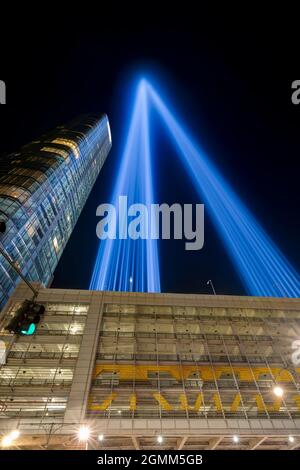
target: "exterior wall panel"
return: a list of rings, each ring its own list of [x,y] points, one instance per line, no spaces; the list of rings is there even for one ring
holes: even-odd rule
[[[232,436],[237,434],[240,438],[239,448],[291,448],[300,445],[300,367],[292,361],[292,343],[299,338],[300,324],[300,299],[286,299],[224,296],[128,293],[47,289],[39,287],[38,301],[46,304],[46,314],[33,337],[15,337],[4,331],[3,327],[18,304],[28,296],[28,287],[21,282],[3,311],[0,339],[6,343],[7,361],[0,369],[0,431],[15,427],[17,422],[24,438],[17,444],[21,446],[32,436],[54,448],[77,448],[76,432],[82,424],[90,425],[94,436],[91,445],[96,445],[98,434],[105,434],[105,448],[135,448],[152,449],[157,446],[156,435],[163,434],[165,448],[216,448],[225,449],[238,447],[232,442]],[[273,392],[274,385],[280,385],[285,392],[280,400]],[[288,438],[293,435],[293,444]]]

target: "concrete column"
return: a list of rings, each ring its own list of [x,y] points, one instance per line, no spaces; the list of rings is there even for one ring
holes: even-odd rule
[[[103,304],[103,293],[98,293],[92,296],[81,344],[79,354],[74,372],[73,380],[71,388],[64,418],[64,424],[73,423],[80,423],[84,422],[88,398],[95,361],[98,344],[99,335],[102,318]]]

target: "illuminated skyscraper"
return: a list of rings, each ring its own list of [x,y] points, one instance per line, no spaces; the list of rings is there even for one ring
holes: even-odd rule
[[[105,114],[100,117],[84,115],[64,126],[59,126],[55,130],[44,135],[38,140],[25,146],[18,152],[5,156],[0,163],[0,219],[6,223],[6,231],[0,238],[0,243],[28,279],[41,281],[45,286],[49,284],[60,257],[111,147],[111,137],[108,118]],[[3,305],[18,282],[19,278],[7,261],[0,255],[0,306]]]

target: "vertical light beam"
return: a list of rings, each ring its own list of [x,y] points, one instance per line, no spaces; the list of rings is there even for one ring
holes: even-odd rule
[[[116,239],[101,240],[90,285],[91,289],[103,290],[160,292],[160,283],[157,240],[141,239],[133,240],[129,237],[123,238],[126,228],[126,221],[122,219]],[[116,209],[117,217],[120,213],[119,208],[119,196],[127,196],[127,207],[137,203],[141,203],[148,207],[153,203],[153,183],[151,163],[146,83],[143,79],[138,87],[127,139],[111,202]]]
[[[142,203],[148,207],[154,202],[149,130],[149,112],[148,99],[160,115],[178,150],[179,154],[193,181],[197,190],[203,197],[222,240],[245,287],[248,294],[257,296],[300,297],[300,279],[298,274],[256,220],[201,149],[198,148],[152,86],[142,79],[138,89],[127,139],[111,203],[118,209],[118,196],[127,195],[128,206],[134,203]],[[160,284],[157,241],[148,239],[122,239],[118,239],[101,241],[90,286],[91,289],[160,292]]]
[[[257,296],[300,297],[300,279],[298,274],[262,228],[212,163],[208,159],[204,152],[195,145],[192,140],[151,85],[147,82],[147,93],[170,133],[179,151],[180,156],[192,179],[198,192],[202,195],[209,210],[216,227],[226,247],[246,289],[248,294]]]

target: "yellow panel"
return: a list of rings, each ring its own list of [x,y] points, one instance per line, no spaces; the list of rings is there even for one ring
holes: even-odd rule
[[[283,400],[279,398],[275,399],[272,405],[266,405],[261,395],[259,394],[254,394],[244,404],[248,407],[253,400],[256,402],[257,408],[259,412],[279,412]],[[175,410],[188,410],[199,411],[203,403],[203,397],[202,393],[197,394],[197,397],[194,405],[190,405],[185,394],[181,393],[178,396],[178,405],[176,405]],[[110,393],[101,404],[94,403],[94,395],[91,393],[88,404],[88,409],[92,411],[105,411],[111,404],[113,400],[117,397],[117,393]],[[165,411],[172,411],[174,408],[161,393],[152,393],[153,398],[158,402]],[[128,396],[128,402],[129,408],[131,411],[138,409],[139,405],[136,394],[133,393]],[[219,393],[214,393],[212,396],[212,402],[214,402],[215,407],[218,412],[222,412],[223,408],[221,399]],[[231,412],[237,412],[241,402],[241,395],[237,394],[234,399],[231,406]],[[296,395],[292,397],[300,411],[300,395]]]
[[[189,405],[185,394],[180,394],[179,397],[180,405],[180,409],[184,410],[188,410],[199,411],[203,401],[203,397],[202,394],[198,394],[197,398],[194,405]]]
[[[256,395],[255,396],[255,402],[256,400],[258,410],[262,412],[265,411],[271,412],[275,412],[279,411],[282,403],[282,399],[281,398],[277,398],[274,402],[273,405],[266,405],[262,397],[258,394]]]
[[[262,395],[256,394],[254,397],[255,400],[257,405],[258,411],[263,412],[267,411],[266,410],[266,407],[264,402],[261,396]]]
[[[89,402],[88,409],[93,411],[104,411],[111,405],[112,401],[116,398],[117,394],[116,393],[112,393],[100,404],[94,404],[92,403],[93,397],[91,397],[89,398]]]
[[[235,397],[233,402],[231,406],[231,410],[232,412],[236,412],[238,410],[241,400],[241,395],[238,393]]]
[[[213,399],[215,403],[215,406],[218,412],[222,412],[223,409],[222,404],[220,397],[218,393],[216,393],[213,395]]]
[[[153,393],[153,396],[158,402],[165,411],[169,411],[173,409],[172,405],[159,393]]]
[[[137,402],[136,398],[136,394],[134,393],[130,395],[130,410],[136,410],[136,402]]]
[[[299,412],[300,410],[300,395],[295,395],[293,398],[297,405]]]
[[[109,371],[118,373],[120,380],[139,380],[148,381],[148,372],[167,372],[174,378],[179,381],[183,379],[187,379],[192,373],[199,372],[200,376],[203,381],[213,381],[215,377],[220,378],[222,374],[231,374],[233,370],[236,375],[242,381],[247,381],[251,382],[259,380],[260,376],[264,374],[268,375],[271,373],[275,379],[284,382],[291,382],[292,378],[291,373],[287,370],[282,368],[254,367],[250,368],[246,366],[233,366],[232,368],[228,366],[216,366],[212,367],[208,365],[202,365],[198,366],[190,365],[155,365],[151,364],[147,365],[121,364],[105,364],[101,365],[97,364],[94,369],[94,379],[102,372]],[[296,373],[300,373],[300,368],[295,368]]]

